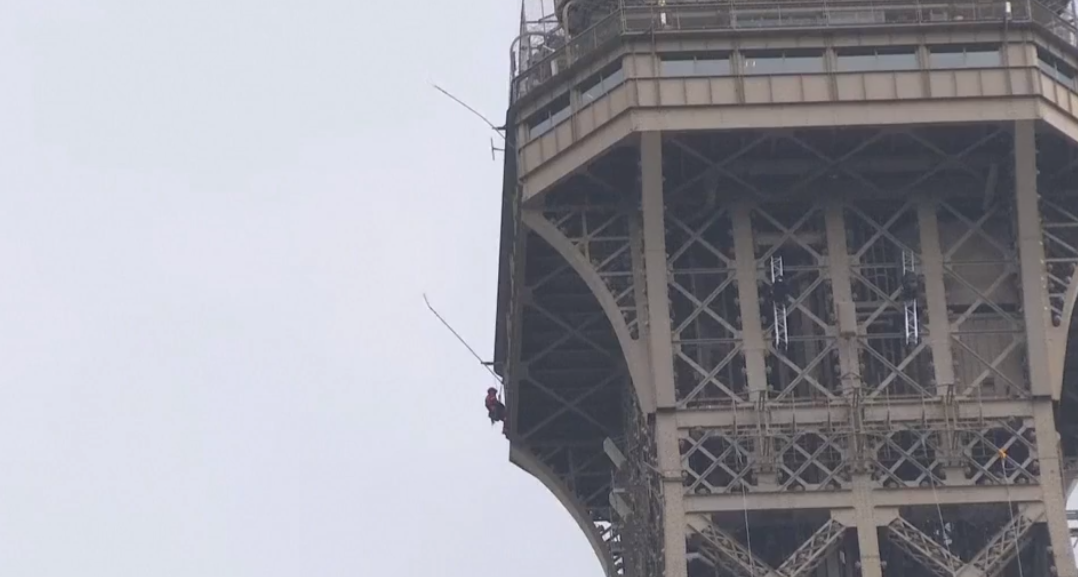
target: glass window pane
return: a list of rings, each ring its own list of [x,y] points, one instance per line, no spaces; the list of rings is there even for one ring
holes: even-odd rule
[[[711,59],[697,60],[695,64],[695,71],[697,75],[704,76],[722,76],[731,74],[730,60],[725,59]]]
[[[785,71],[782,57],[765,56],[767,57],[747,57],[745,60],[745,74],[756,75],[779,74]]]
[[[624,80],[624,72],[622,68],[618,68],[611,74],[605,77],[602,84],[604,93],[608,92],[620,85]]]
[[[694,61],[690,60],[662,60],[660,63],[660,74],[663,76],[688,76],[693,74],[694,66]]]
[[[934,52],[930,54],[930,65],[934,68],[960,68],[964,67],[965,57],[963,53],[948,52],[942,53]]]
[[[876,56],[872,55],[839,55],[837,58],[837,67],[839,71],[845,71],[849,72],[873,70],[876,66]]]
[[[789,54],[777,53],[779,54],[769,53],[753,55],[750,53],[745,56],[744,66],[746,75],[762,75],[792,73],[816,73],[825,71],[823,54],[806,55],[802,53]]]
[[[998,67],[1002,65],[1002,55],[999,48],[989,48],[977,46],[971,47],[947,46],[930,49],[930,66],[934,68],[975,68]]]
[[[966,59],[965,63],[966,67],[974,68],[991,67],[998,67],[1002,65],[1001,51],[997,50],[990,51],[972,51],[966,53]]]
[[[785,58],[785,71],[793,73],[812,73],[824,71],[824,61],[822,55],[818,56],[797,56]]]
[[[903,53],[881,54],[878,57],[878,70],[913,70],[918,68],[917,58],[915,52]]]

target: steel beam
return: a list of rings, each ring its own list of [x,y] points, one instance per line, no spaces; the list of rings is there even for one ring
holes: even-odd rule
[[[942,486],[935,489],[916,487],[891,489],[873,488],[867,493],[874,508],[888,508],[914,506],[963,505],[998,503],[1029,503],[1041,501],[1044,491],[1041,487],[1032,485],[1008,486]],[[847,509],[851,507],[852,491],[816,491],[812,492],[733,493],[713,495],[686,495],[684,499],[686,513],[708,513],[768,510],[830,510]]]
[[[736,411],[693,409],[679,411],[677,415],[677,426],[684,429],[701,428],[727,428],[736,425],[753,427],[767,423],[774,426],[849,421],[850,405],[836,403],[829,406],[768,403],[766,415],[756,410],[757,405],[746,404]],[[938,401],[897,400],[888,402],[866,403],[863,408],[865,422],[906,422],[935,421],[944,422],[948,420],[948,406]],[[968,403],[958,402],[955,410],[959,419],[981,419],[1032,418],[1033,406],[1028,400],[986,399]]]

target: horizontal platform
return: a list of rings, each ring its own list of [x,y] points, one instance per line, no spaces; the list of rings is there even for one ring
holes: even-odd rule
[[[771,426],[836,423],[848,422],[850,407],[844,404],[835,404],[828,406],[771,406],[766,416],[753,406],[682,410],[677,413],[677,425],[681,429],[751,427],[766,423]],[[948,407],[940,400],[919,401],[915,400],[869,404],[863,407],[865,422],[890,421],[894,422],[943,421],[947,418]],[[954,408],[954,416],[961,420],[974,419],[1032,418],[1034,405],[1029,400],[1005,400],[981,401],[959,400]]]
[[[967,505],[993,503],[1020,503],[1042,501],[1043,492],[1041,486],[1027,485],[1003,487],[997,486],[919,488],[880,489],[871,491],[869,501],[876,507],[899,507],[949,505]],[[806,510],[810,509],[829,510],[853,507],[853,494],[849,491],[816,492],[734,493],[718,495],[685,495],[685,512],[700,514],[726,512],[788,509]]]

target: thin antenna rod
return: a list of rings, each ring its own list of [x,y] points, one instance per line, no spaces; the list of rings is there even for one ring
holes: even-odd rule
[[[487,371],[500,383],[501,379],[491,367],[467,342],[437,311],[430,302],[426,294],[422,294],[427,307],[438,319],[456,338]]]
[[[458,104],[466,109],[474,115],[479,118],[501,137],[504,141],[506,138],[503,132],[503,128],[497,126],[485,116],[446,90],[436,84],[431,83],[434,88]]]

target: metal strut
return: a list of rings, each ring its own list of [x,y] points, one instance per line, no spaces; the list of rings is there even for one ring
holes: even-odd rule
[[[787,312],[787,299],[788,293],[784,273],[783,261],[781,256],[773,256],[770,261],[771,298],[773,310],[773,335],[775,347],[784,349],[788,346]]]
[[[915,266],[915,255],[910,251],[902,251],[902,267],[903,271],[901,285],[905,325],[905,333],[906,343],[910,345],[915,344],[920,341],[920,328],[918,308],[918,301],[920,281]]]

